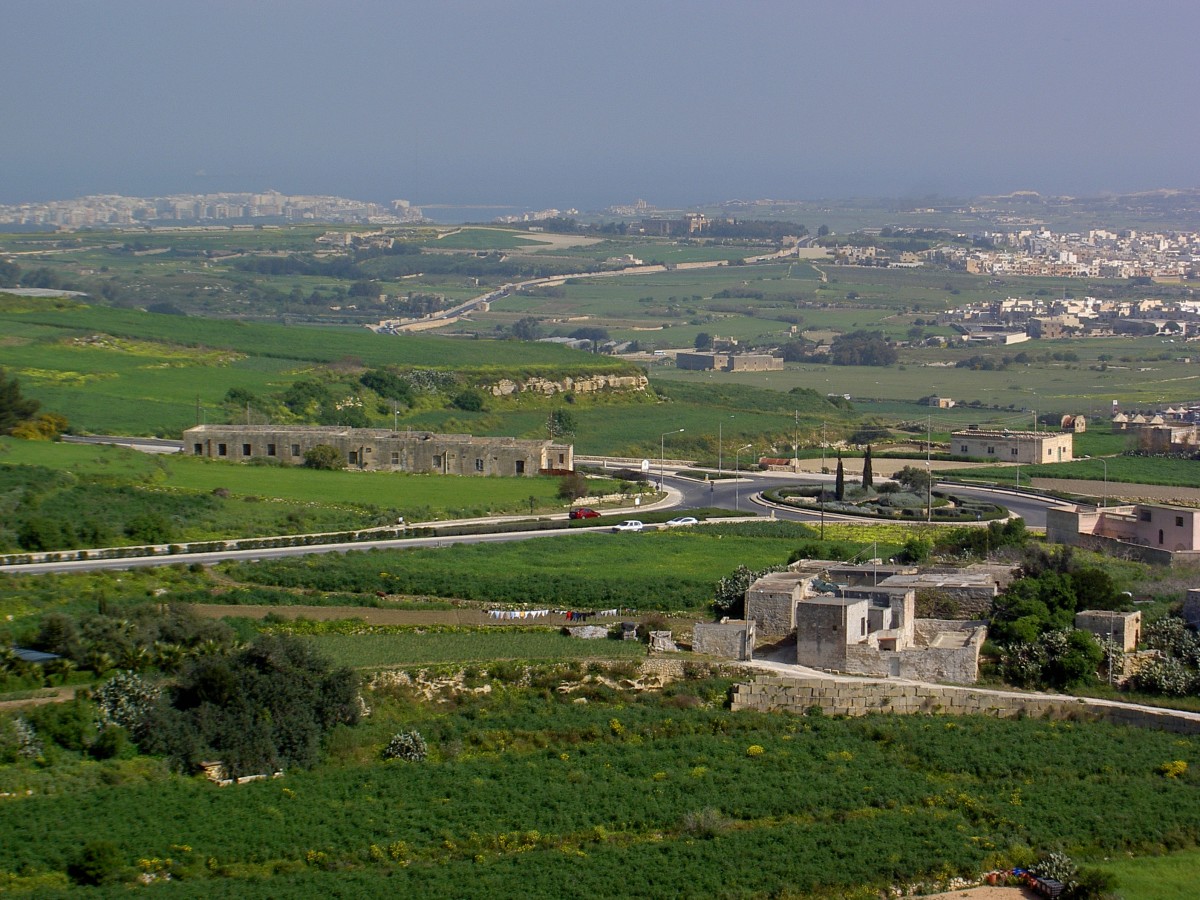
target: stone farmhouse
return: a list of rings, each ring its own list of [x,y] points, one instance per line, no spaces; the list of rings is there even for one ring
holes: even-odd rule
[[[919,572],[916,567],[875,564],[853,565],[808,560],[793,564],[788,570],[762,576],[748,590],[745,603],[748,628],[761,641],[774,642],[795,636],[797,665],[856,674],[970,683],[978,679],[978,659],[987,630],[980,619],[916,618],[918,591],[938,591],[942,601],[959,604],[967,615],[983,615],[1000,586],[989,572]]]
[[[1119,506],[1097,507],[1078,505],[1065,505],[1048,509],[1046,532],[1048,541],[1091,549],[1108,554],[1168,565],[1175,563],[1200,559],[1200,510],[1148,504],[1128,504]]]
[[[973,429],[952,432],[950,443],[950,452],[955,455],[992,461],[1025,464],[1068,462],[1073,460],[1073,433],[1014,431],[1002,430],[998,431]]]
[[[521,440],[509,437],[475,437],[470,435],[331,426],[221,425],[199,425],[183,432],[184,452],[208,458],[242,461],[253,459],[276,460],[284,464],[303,464],[305,453],[317,445],[330,445],[342,452],[346,466],[354,469],[478,476],[527,476],[574,471],[573,445],[543,440]]]
[[[784,366],[783,358],[765,354],[707,352],[680,352],[675,355],[676,367],[683,370],[737,372],[782,370]]]

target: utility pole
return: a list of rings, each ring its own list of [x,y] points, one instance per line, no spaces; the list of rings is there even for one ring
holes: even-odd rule
[[[793,471],[797,473],[799,469],[798,454],[799,432],[799,413],[796,409],[795,414],[794,444],[793,442],[794,460]]]

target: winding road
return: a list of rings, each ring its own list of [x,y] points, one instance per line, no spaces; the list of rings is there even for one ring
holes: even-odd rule
[[[110,559],[63,560],[0,566],[1,574],[42,574],[156,567],[181,564],[209,565],[230,560],[252,561],[303,555],[382,549],[445,547],[456,544],[501,543],[584,533],[606,533],[611,529],[601,527],[476,534],[442,535],[325,544],[219,551]],[[668,498],[640,510],[721,508],[792,521],[813,523],[821,520],[820,513],[792,509],[768,503],[761,496],[764,490],[792,485],[816,484],[834,477],[812,474],[798,476],[788,473],[739,473],[738,477],[706,482],[695,477],[669,472],[663,479]],[[989,488],[953,485],[956,493],[996,502],[1023,518],[1030,527],[1045,527],[1045,509],[1059,501]],[[871,524],[879,520],[825,513],[825,521],[849,521]],[[618,515],[636,516],[639,508],[610,511]],[[552,518],[565,518],[565,513]]]

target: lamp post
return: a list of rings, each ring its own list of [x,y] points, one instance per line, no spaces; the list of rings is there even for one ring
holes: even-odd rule
[[[932,495],[932,482],[930,462],[927,460],[926,466],[927,482],[927,523],[931,523]]]
[[[1102,505],[1105,509],[1107,506],[1108,491],[1107,484],[1107,461],[1103,458],[1096,458],[1096,461],[1101,462],[1103,469],[1103,494]],[[1094,457],[1089,456],[1085,456],[1084,459],[1090,460]]]
[[[718,479],[722,478],[723,468],[723,419],[718,422],[719,436],[718,461]],[[728,418],[735,418],[732,415]]]
[[[668,434],[682,433],[685,429],[680,427],[680,429],[668,431],[660,435],[660,492],[663,492],[664,472],[665,444],[665,436]]]
[[[747,444],[735,450],[735,511],[740,511],[740,486],[739,482],[740,468],[740,452],[750,448],[753,444]]]

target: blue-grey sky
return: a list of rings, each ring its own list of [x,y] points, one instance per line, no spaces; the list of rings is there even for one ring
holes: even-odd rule
[[[959,195],[1028,189],[1071,194],[1200,186],[1197,174],[1200,4],[1183,2],[913,0],[909,2],[772,2],[509,0],[505,2],[356,0],[8,0],[0,36],[0,203],[108,192],[130,194],[268,189],[414,202],[593,208],[641,197],[664,206],[733,198]]]

